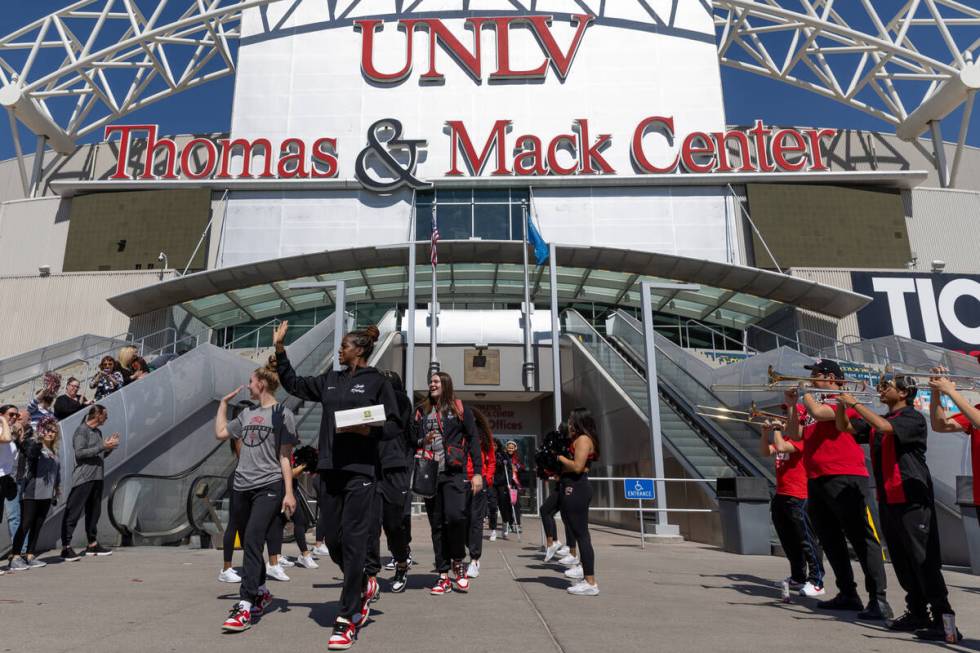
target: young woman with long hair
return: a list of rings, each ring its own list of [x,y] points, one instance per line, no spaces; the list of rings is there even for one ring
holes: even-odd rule
[[[321,402],[323,409],[318,444],[319,500],[325,540],[331,558],[341,569],[344,577],[338,613],[328,645],[329,650],[346,650],[352,646],[358,626],[365,623],[370,611],[369,604],[379,593],[378,583],[364,574],[374,501],[377,491],[377,469],[379,465],[379,442],[402,432],[403,427],[394,390],[378,370],[366,364],[381,333],[374,325],[344,335],[338,356],[342,371],[330,370],[318,376],[298,377],[288,359],[284,343],[289,323],[283,321],[275,331],[274,338],[279,375],[287,392],[303,400]],[[380,405],[385,408],[385,423],[377,426],[363,425],[337,429],[335,415],[337,411]]]
[[[466,479],[467,459],[472,463],[473,473],[470,485],[473,491],[479,492],[483,487],[480,440],[472,411],[455,397],[451,376],[443,372],[436,372],[430,376],[429,393],[415,414],[414,427],[418,446],[432,453],[438,464],[438,482],[435,496],[425,501],[439,578],[429,593],[442,596],[455,590],[466,592],[470,585],[463,560],[465,556],[467,532],[466,507]],[[452,581],[449,576],[451,569],[453,573]]]
[[[594,418],[586,408],[576,408],[569,414],[568,427],[570,440],[569,455],[559,455],[558,459],[562,466],[560,478],[560,509],[563,521],[569,524],[577,544],[581,565],[572,567],[565,572],[566,576],[580,581],[567,589],[570,594],[589,596],[597,595],[599,590],[595,577],[595,556],[588,528],[588,515],[592,494],[588,474],[591,464],[598,460],[600,454],[597,428]]]
[[[483,528],[484,520],[487,516],[488,498],[487,488],[483,487],[478,491],[472,490],[472,478],[474,474],[472,463],[468,460],[467,469],[467,506],[468,532],[467,545],[470,555],[470,562],[467,569],[467,578],[477,578],[480,574],[480,559],[482,555]],[[495,447],[492,430],[489,421],[482,411],[474,408],[473,412],[478,433],[479,433],[483,472],[488,478],[493,478],[495,467]]]
[[[244,572],[240,588],[240,599],[233,607],[223,625],[225,632],[238,632],[250,628],[253,616],[261,613],[271,602],[272,596],[265,584],[266,572],[262,551],[272,528],[281,527],[280,514],[290,515],[297,507],[291,486],[286,480],[291,479],[290,459],[293,446],[298,442],[293,414],[276,401],[275,393],[279,387],[279,379],[271,359],[269,364],[254,371],[250,376],[248,386],[251,399],[257,406],[243,410],[234,420],[228,421],[228,403],[242,390],[241,386],[222,398],[217,411],[214,428],[216,438],[221,441],[231,438],[241,440],[240,455],[233,482],[233,506],[236,513],[229,519],[243,532]]]
[[[12,543],[9,570],[17,570],[44,567],[46,563],[36,558],[35,553],[42,525],[52,504],[56,501],[61,492],[60,481],[60,462],[57,454],[60,437],[60,431],[57,420],[53,417],[45,416],[38,422],[36,438],[22,443],[22,455],[26,456],[26,470],[21,497],[21,519]],[[26,540],[27,545],[25,554],[21,556],[14,554],[22,551]]]
[[[513,506],[510,498],[510,494],[513,472],[513,463],[512,458],[506,451],[504,445],[499,439],[494,439],[495,456],[494,475],[492,481],[492,487],[488,491],[488,504],[490,536],[490,541],[495,541],[498,536],[498,511],[502,522],[502,536],[506,540],[508,531],[515,531]]]

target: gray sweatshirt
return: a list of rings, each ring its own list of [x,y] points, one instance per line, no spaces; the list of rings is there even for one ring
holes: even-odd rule
[[[112,452],[104,449],[102,433],[99,429],[90,427],[83,421],[77,428],[73,436],[73,446],[75,458],[75,467],[73,473],[72,484],[73,488],[87,482],[104,480],[104,458]]]

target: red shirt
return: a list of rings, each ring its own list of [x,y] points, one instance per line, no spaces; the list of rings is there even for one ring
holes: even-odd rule
[[[803,426],[803,462],[809,479],[833,475],[848,475],[869,477],[868,471],[863,450],[850,433],[838,431],[834,421],[817,421],[810,417],[802,404],[798,404],[797,409],[800,414],[800,422]],[[848,408],[846,413],[850,419],[861,419],[856,410]]]
[[[973,486],[973,495],[974,505],[980,505],[980,483],[977,478],[980,471],[980,430],[975,427],[964,414],[958,413],[951,418],[963,428],[965,433],[970,436],[971,444],[971,459],[974,479]],[[980,403],[976,406],[980,409]]]
[[[807,474],[803,461],[804,441],[795,441],[786,439],[797,450],[790,453],[777,452],[775,458],[776,486],[776,494],[790,496],[802,499],[807,499]]]

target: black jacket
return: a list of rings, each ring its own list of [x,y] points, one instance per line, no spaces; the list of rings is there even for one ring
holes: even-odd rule
[[[493,483],[494,487],[505,487],[512,484],[513,474],[513,461],[511,456],[506,451],[501,449],[496,452],[496,460],[495,473]]]
[[[408,467],[416,449],[416,441],[411,424],[412,414],[412,403],[405,392],[395,391],[400,419],[404,427],[400,432],[391,437],[389,432],[379,444],[379,455],[381,468],[385,470]]]
[[[472,411],[464,405],[462,422],[456,415],[454,411],[450,410],[442,418],[442,435],[444,447],[453,446],[459,446],[465,449],[471,460],[474,474],[482,474],[482,461],[479,436]],[[424,408],[420,407],[415,411],[413,422],[415,447],[422,447],[426,434],[424,430],[425,415],[423,414]],[[466,473],[465,467],[459,473]]]
[[[404,429],[395,394],[389,382],[373,367],[358,368],[352,373],[347,369],[338,372],[332,369],[324,374],[311,377],[297,376],[285,352],[277,352],[277,371],[283,388],[289,393],[303,400],[321,402],[323,409],[319,433],[319,452],[318,469],[353,472],[374,478],[379,461],[378,444],[383,439],[396,437]],[[334,412],[341,410],[378,405],[385,405],[386,421],[383,426],[373,427],[367,436],[350,433],[337,433]]]

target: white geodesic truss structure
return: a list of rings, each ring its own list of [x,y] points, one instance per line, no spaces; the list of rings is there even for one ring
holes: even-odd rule
[[[934,140],[934,162],[944,184],[954,185],[976,91],[980,88],[980,64],[973,62],[973,52],[980,44],[980,8],[951,0],[907,0],[903,2],[855,0],[712,0],[721,63],[800,87],[868,113],[893,126],[901,137],[912,141],[929,129]],[[81,0],[0,38],[0,104],[7,108],[26,192],[32,192],[41,176],[39,155],[32,175],[27,175],[16,120],[37,136],[37,152],[48,146],[61,155],[71,155],[78,139],[154,102],[235,72],[235,54],[231,43],[239,37],[242,11],[281,0]],[[953,164],[947,166],[939,123],[959,107],[964,107]],[[708,0],[636,1],[653,22],[670,28],[678,3]],[[601,0],[576,0],[575,6],[600,18],[623,7]],[[427,11],[425,0],[394,3],[396,16]],[[508,0],[507,6],[517,12],[541,11],[540,4],[527,0]],[[330,12],[350,16],[362,0],[345,0]],[[287,16],[291,6],[303,1],[329,2],[325,0],[290,0],[281,4]]]

